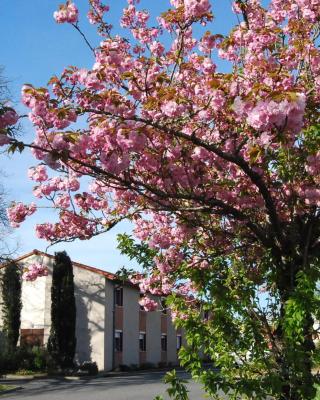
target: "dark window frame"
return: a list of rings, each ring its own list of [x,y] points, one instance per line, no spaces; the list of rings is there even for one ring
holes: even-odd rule
[[[139,332],[139,348],[140,352],[146,352],[146,332]]]
[[[119,307],[122,307],[123,305],[123,287],[116,287],[115,290],[115,305]]]
[[[181,334],[177,334],[176,337],[176,348],[178,352],[181,349],[182,345],[182,336]]]
[[[115,347],[115,351],[118,352],[122,352],[123,350],[123,331],[121,330],[116,330],[114,335]]]
[[[167,334],[163,333],[161,335],[161,351],[166,352],[167,350]]]

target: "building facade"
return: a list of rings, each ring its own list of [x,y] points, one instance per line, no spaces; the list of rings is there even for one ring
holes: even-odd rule
[[[145,364],[151,364],[155,366],[167,364],[175,366],[178,362],[177,353],[184,340],[181,331],[176,331],[172,323],[169,310],[163,310],[148,312],[142,310],[139,304],[140,295],[139,288],[129,282],[121,283],[117,276],[103,270],[72,262],[73,266],[77,316],[76,321],[76,331],[77,345],[75,358],[77,362],[90,361],[97,363],[99,370],[111,370],[121,365],[132,366],[141,366]],[[22,302],[20,343],[46,345],[50,333],[51,315],[51,295],[52,271],[54,256],[36,250],[15,260],[22,268],[35,263],[41,263],[47,266],[48,275],[38,278],[34,281],[22,281]],[[153,296],[160,304],[162,298]],[[1,328],[1,306],[0,308],[0,332]]]

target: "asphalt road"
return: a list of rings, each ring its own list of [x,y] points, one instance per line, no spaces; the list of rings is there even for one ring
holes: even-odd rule
[[[14,384],[23,386],[23,389],[6,395],[1,396],[1,399],[46,400],[153,400],[156,395],[164,395],[165,400],[170,398],[165,394],[166,386],[162,381],[165,372],[146,372],[134,374],[91,379],[84,379],[72,381],[68,381],[61,379],[50,379],[34,380],[27,382],[14,382]],[[197,400],[204,399],[204,393],[200,386],[189,379],[185,373],[179,373],[179,376],[188,380],[189,396],[190,400]]]

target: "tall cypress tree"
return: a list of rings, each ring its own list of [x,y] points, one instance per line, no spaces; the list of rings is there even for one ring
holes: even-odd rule
[[[74,291],[73,266],[71,261],[66,252],[56,252],[53,268],[51,294],[51,326],[50,335],[48,341],[48,350],[57,366],[64,368],[68,368],[73,366],[73,361],[75,353],[76,343],[75,329],[76,323],[76,309]]]
[[[20,326],[21,324],[21,310],[22,306],[21,297],[21,272],[19,266],[13,262],[3,268],[0,281],[0,287],[2,300],[1,305],[2,305],[3,323],[3,329],[9,349],[13,350],[16,348],[19,337]]]

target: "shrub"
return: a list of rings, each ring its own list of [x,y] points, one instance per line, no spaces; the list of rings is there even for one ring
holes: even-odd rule
[[[22,306],[21,299],[21,271],[18,265],[14,263],[11,263],[4,268],[4,272],[0,276],[0,291],[2,294],[2,301],[0,305],[2,309],[3,317],[3,331],[6,340],[6,344],[12,351],[16,348],[19,337],[19,333],[21,321],[20,316]]]
[[[48,353],[45,349],[38,347],[29,348],[27,347],[19,347],[14,350],[8,350],[0,354],[0,373],[4,373],[22,371],[46,371],[49,363],[49,358]]]
[[[81,364],[80,363],[79,369],[80,371],[87,372],[89,376],[97,375],[98,373],[98,368],[96,362],[86,361]]]

